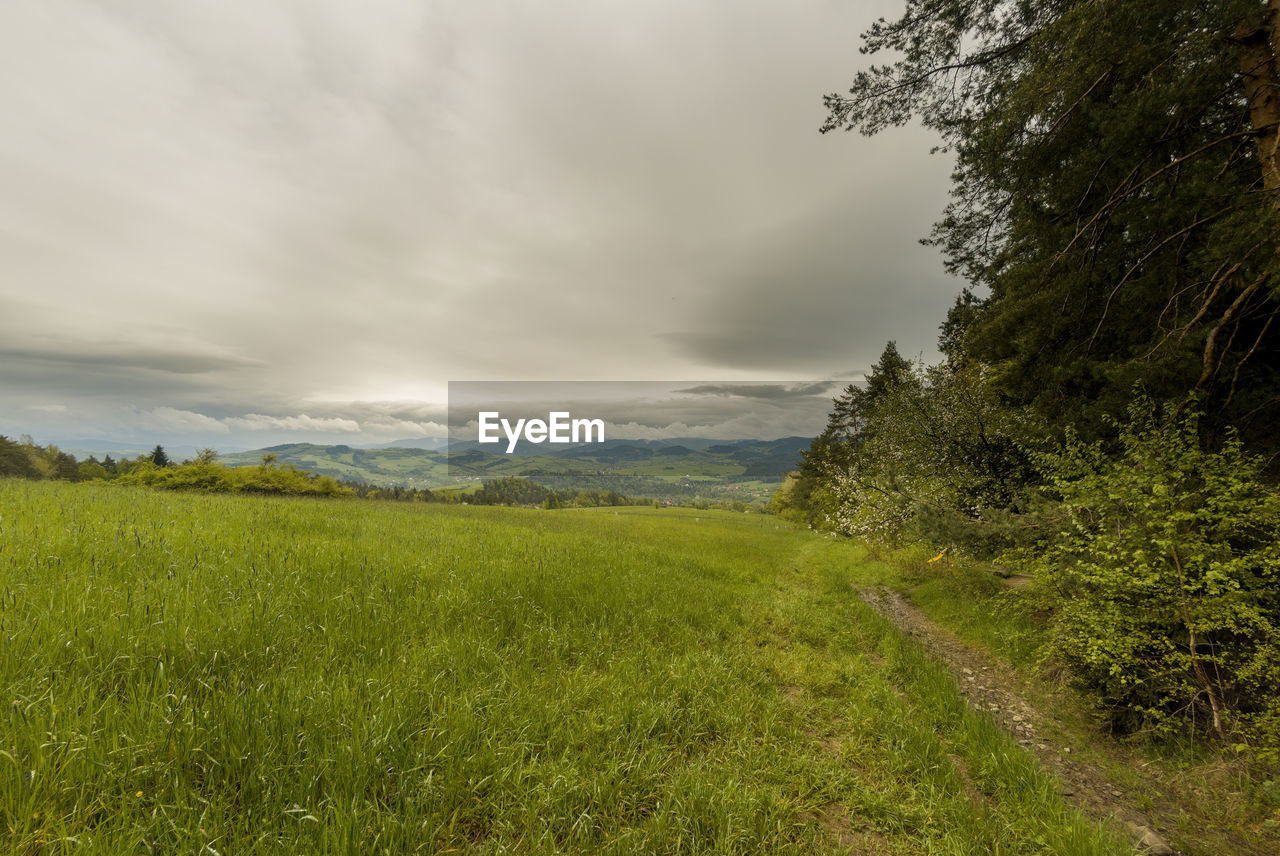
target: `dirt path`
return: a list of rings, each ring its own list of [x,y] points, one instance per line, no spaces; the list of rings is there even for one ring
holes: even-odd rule
[[[921,611],[893,591],[860,591],[859,596],[903,633],[919,642],[954,674],[962,693],[973,707],[987,712],[1061,782],[1062,792],[1067,800],[1095,819],[1116,819],[1131,834],[1138,847],[1148,853],[1169,856],[1177,853],[1158,832],[1159,821],[1136,809],[1133,798],[1113,785],[1097,768],[1072,757],[1070,748],[1051,744],[1037,737],[1040,733],[1056,730],[1047,726],[1052,717],[1033,707],[1012,689],[1020,682],[1011,668],[968,645],[926,617]]]

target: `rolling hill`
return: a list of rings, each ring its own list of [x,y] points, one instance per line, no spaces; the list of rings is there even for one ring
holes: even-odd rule
[[[274,454],[279,461],[324,475],[376,485],[437,489],[460,488],[490,478],[527,477],[552,487],[609,489],[632,495],[685,499],[697,496],[758,501],[770,495],[788,471],[798,466],[800,451],[809,445],[809,438],[791,437],[774,440],[711,440],[704,438],[681,438],[659,441],[613,440],[598,444],[557,447],[523,445],[511,456],[471,441],[454,443],[450,451],[415,448],[358,448],[346,445],[286,444],[222,456],[222,461],[233,466],[257,465],[265,454]],[[538,454],[520,453],[525,449],[537,450]]]

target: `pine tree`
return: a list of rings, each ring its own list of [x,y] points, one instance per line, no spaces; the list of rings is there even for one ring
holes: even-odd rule
[[[852,383],[835,399],[826,432],[820,438],[832,443],[852,444],[869,430],[868,417],[873,407],[900,386],[904,384],[916,383],[912,363],[901,356],[897,349],[896,342],[891,340],[887,343],[878,360],[866,374],[863,387]]]
[[[1102,429],[1102,413],[1122,413],[1136,381],[1162,399],[1198,394],[1206,404],[1208,434],[1234,423],[1252,446],[1280,446],[1280,274],[1277,206],[1280,202],[1280,103],[1276,49],[1280,42],[1280,0],[1209,0],[1189,6],[1184,0],[908,0],[903,17],[874,24],[864,36],[866,53],[897,52],[901,59],[858,73],[849,94],[827,96],[830,114],[823,131],[846,127],[872,133],[915,117],[939,132],[957,159],[952,202],[930,240],[945,250],[949,268],[990,293],[958,302],[943,329],[945,353],[990,364],[1003,392],[1016,402],[1032,403],[1053,422],[1077,421],[1088,431]]]

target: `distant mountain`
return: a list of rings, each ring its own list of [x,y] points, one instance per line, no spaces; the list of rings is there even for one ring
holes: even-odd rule
[[[385,443],[362,445],[358,448],[373,449],[400,448],[410,448],[432,450],[444,449],[448,444],[448,438],[434,438],[422,437],[390,441]]]
[[[653,440],[641,439],[612,439],[599,443],[585,443],[565,445],[533,444],[521,439],[511,456],[590,457],[609,454],[643,456],[643,452],[615,452],[620,449],[655,451],[661,449],[682,448],[686,451],[707,451],[714,448],[720,450],[769,447],[774,449],[794,447],[798,449],[807,448],[813,438],[799,437],[788,437],[775,440],[741,439],[731,440],[685,437]],[[447,447],[454,452],[475,450],[505,453],[506,445],[505,437],[501,442],[482,444],[475,440],[453,441]]]
[[[640,496],[683,497],[701,495],[757,501],[768,496],[787,472],[799,466],[800,452],[810,444],[810,438],[790,437],[776,440],[684,438],[657,441],[619,440],[573,446],[521,443],[516,454],[504,454],[505,444],[479,444],[474,441],[454,442],[448,455],[440,448],[386,447],[362,448],[347,445],[285,444],[222,456],[222,461],[232,466],[258,465],[264,454],[274,454],[278,460],[316,473],[383,486],[429,487],[433,489],[465,486],[487,478],[524,476],[554,487],[596,487]]]

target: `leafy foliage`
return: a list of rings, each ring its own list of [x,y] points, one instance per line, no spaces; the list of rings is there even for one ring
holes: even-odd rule
[[[5,476],[27,478],[37,478],[39,474],[28,448],[3,436],[0,436],[0,476]]]
[[[1278,271],[1276,139],[1275,56],[1280,18],[1257,0],[1119,0],[1102,3],[1077,0],[909,0],[901,19],[875,23],[865,35],[864,53],[895,52],[899,59],[858,74],[848,95],[827,96],[830,115],[824,129],[855,128],[870,134],[915,117],[940,133],[957,158],[952,202],[931,239],[945,250],[950,266],[986,295],[959,301],[944,332],[944,352],[991,366],[997,387],[1017,403],[1032,404],[1053,427],[1072,422],[1088,436],[1106,432],[1102,415],[1123,413],[1131,386],[1139,381],[1158,398],[1176,398],[1197,389],[1207,406],[1206,433],[1215,434],[1234,424],[1249,447],[1271,449],[1279,446],[1280,326],[1280,278]]]
[[[290,466],[279,466],[267,463],[257,467],[227,467],[214,462],[192,462],[181,465],[160,467],[146,461],[118,479],[121,484],[137,484],[166,489],[217,492],[330,496],[345,496],[354,493],[330,477],[311,474]]]
[[[1280,684],[1277,465],[1280,461],[1280,109],[1280,2],[1209,0],[1191,6],[1178,0],[908,0],[901,18],[875,23],[864,35],[864,52],[896,57],[859,73],[847,95],[829,95],[825,131],[842,128],[870,134],[917,117],[956,155],[952,201],[930,240],[946,253],[948,268],[969,281],[940,328],[944,363],[895,382],[888,350],[862,389],[852,388],[836,400],[827,432],[813,448],[788,498],[844,533],[884,541],[929,540],[981,554],[1014,547],[1039,571],[1042,603],[1057,636],[1056,652],[1108,705],[1120,727],[1168,733],[1190,723],[1273,752],[1280,744]],[[1153,401],[1172,402],[1177,419],[1162,413]]]
[[[1206,726],[1223,738],[1236,735],[1280,750],[1280,732],[1274,711],[1280,708],[1280,495],[1263,480],[1261,461],[1245,453],[1238,439],[1228,438],[1216,452],[1202,449],[1195,415],[1165,416],[1148,397],[1136,398],[1119,430],[1118,449],[1111,455],[1103,445],[1070,438],[1063,451],[1040,457],[1065,512],[1059,532],[1033,564],[1055,601],[1056,651],[1086,686],[1097,691],[1113,709],[1116,723],[1126,729],[1147,728],[1165,732],[1180,728],[1185,721]]]
[[[512,477],[486,480],[478,491],[463,496],[463,502],[478,505],[537,506],[545,508],[616,506],[630,504],[627,498],[613,491],[583,490],[554,490],[529,479]]]
[[[899,357],[892,341],[869,375],[864,389],[850,387],[836,402],[827,429],[804,456],[814,483],[806,498],[811,512],[823,514],[825,524],[845,534],[883,542],[917,538],[964,545],[973,552],[990,554],[1013,543],[1016,535],[1006,522],[1012,512],[1024,510],[1033,499],[1029,490],[1039,479],[1025,448],[1031,438],[1019,411],[1006,407],[980,367],[914,366]],[[826,499],[822,507],[813,503],[816,495]]]
[[[834,408],[825,429],[802,454],[800,469],[777,494],[773,505],[775,512],[798,522],[806,522],[811,526],[829,526],[844,500],[833,487],[833,482],[858,464],[868,465],[871,459],[866,455],[859,456],[858,450],[875,431],[877,407],[901,385],[918,383],[912,363],[901,356],[894,341],[890,341],[868,373],[863,387],[850,383],[834,401]]]

